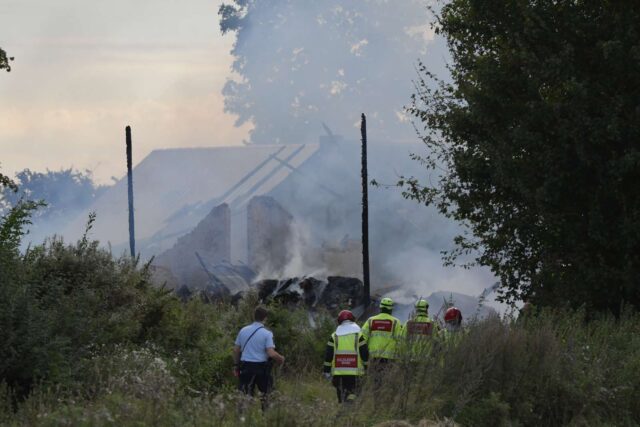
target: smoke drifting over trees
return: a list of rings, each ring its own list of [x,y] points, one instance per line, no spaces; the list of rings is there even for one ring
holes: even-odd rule
[[[47,204],[32,214],[33,225],[30,229],[30,241],[35,242],[55,233],[60,233],[63,227],[77,216],[82,210],[86,208],[106,190],[108,186],[100,186],[95,184],[90,171],[81,172],[70,168],[57,171],[36,172],[26,169],[17,173],[14,180],[18,190],[14,192],[13,188],[5,187],[0,190],[0,213],[5,214],[21,200],[41,200]]]
[[[436,69],[443,65],[442,43],[436,43],[429,25],[428,3],[420,0],[389,1],[381,0],[304,2],[289,0],[257,1],[235,0],[233,4],[223,4],[219,9],[221,33],[234,33],[236,40],[232,53],[235,57],[233,71],[238,74],[229,80],[224,89],[226,111],[237,114],[237,126],[250,121],[255,127],[251,134],[251,143],[299,143],[315,139],[322,121],[341,134],[357,134],[360,114],[366,111],[370,127],[380,137],[391,140],[414,139],[415,133],[403,111],[413,89],[416,61],[428,53]]]

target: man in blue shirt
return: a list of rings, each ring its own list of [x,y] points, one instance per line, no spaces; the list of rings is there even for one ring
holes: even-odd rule
[[[280,364],[284,363],[285,358],[276,351],[272,332],[266,329],[264,325],[268,314],[267,308],[258,305],[254,312],[254,322],[242,328],[237,336],[233,350],[234,366],[234,373],[239,379],[239,389],[246,394],[253,396],[256,385],[262,394],[263,399],[263,409],[265,408],[267,395],[271,390],[273,382],[272,380],[270,358]]]

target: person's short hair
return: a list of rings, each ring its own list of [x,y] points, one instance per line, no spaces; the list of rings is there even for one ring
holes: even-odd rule
[[[254,315],[254,320],[260,322],[264,320],[268,315],[269,313],[266,307],[260,305],[255,308]]]
[[[381,313],[383,313],[391,315],[393,311],[391,308],[381,307],[380,310]]]

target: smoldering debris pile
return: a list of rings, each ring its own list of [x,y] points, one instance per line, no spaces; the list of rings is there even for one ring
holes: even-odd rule
[[[197,297],[206,302],[222,301],[227,300],[234,302],[243,297],[246,291],[255,288],[252,284],[257,274],[250,268],[243,264],[235,265],[224,261],[218,264],[208,264],[196,253],[198,259],[201,263],[201,267],[208,277],[208,281],[203,284],[199,283],[195,286],[190,287],[185,284],[174,287],[174,291],[179,298],[184,301]]]
[[[204,288],[193,290],[184,285],[175,290],[177,296],[184,301],[194,298],[199,298],[208,303],[219,301],[228,301],[235,303],[244,297],[248,289],[256,289],[260,302],[276,301],[287,306],[303,306],[311,309],[324,308],[332,311],[343,308],[349,308],[362,311],[361,303],[363,299],[364,289],[362,281],[356,278],[349,277],[331,276],[326,281],[310,277],[284,279],[280,280],[272,279],[261,280],[254,283],[247,289],[233,293],[227,291],[223,291],[218,287],[209,285]]]
[[[356,278],[336,276],[329,276],[325,282],[312,277],[292,278],[281,280],[263,280],[256,283],[259,297],[261,301],[274,300],[289,305],[296,305],[303,304],[309,308],[322,307],[332,310],[344,307],[357,307],[363,299],[364,289],[362,281]]]

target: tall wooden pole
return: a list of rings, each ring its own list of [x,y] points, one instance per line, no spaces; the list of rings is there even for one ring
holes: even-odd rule
[[[136,256],[135,247],[134,213],[133,187],[132,170],[132,145],[131,130],[130,126],[126,126],[126,145],[127,167],[128,191],[128,200],[129,222],[129,238],[131,257],[133,258]]]
[[[370,287],[369,264],[369,247],[368,224],[368,183],[367,160],[367,145],[366,122],[366,117],[362,113],[361,120],[362,154],[361,160],[362,190],[362,245],[363,267],[364,299],[365,308],[370,305]]]

